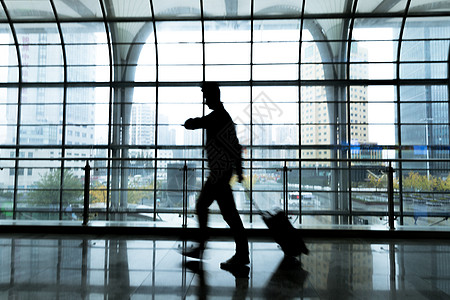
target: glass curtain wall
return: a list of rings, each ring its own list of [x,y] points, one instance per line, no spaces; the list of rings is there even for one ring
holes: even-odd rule
[[[221,98],[236,125],[238,137],[243,147],[245,182],[241,184],[231,181],[237,206],[247,227],[263,225],[252,203],[263,209],[281,208],[290,216],[293,223],[314,226],[337,224],[386,226],[388,213],[388,165],[394,168],[393,182],[396,225],[419,226],[449,225],[450,201],[449,105],[450,7],[441,1],[402,0],[352,1],[276,1],[247,0],[183,1],[141,0],[134,1],[102,0],[65,1],[60,0],[23,1],[1,0],[0,25],[0,218],[20,220],[59,220],[82,221],[86,163],[90,166],[89,202],[90,220],[133,221],[151,222],[170,227],[196,226],[195,201],[208,174],[204,150],[205,136],[203,130],[187,131],[181,126],[187,118],[207,115],[210,111],[203,103],[200,85],[202,81],[217,81],[221,88]],[[224,226],[216,206],[212,206],[211,227]]]

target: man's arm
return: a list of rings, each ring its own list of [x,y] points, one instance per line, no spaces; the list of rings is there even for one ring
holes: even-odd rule
[[[206,123],[204,119],[204,117],[200,118],[191,118],[185,121],[184,125],[183,126],[187,129],[192,130],[202,128],[206,128]]]
[[[239,149],[239,153],[235,162],[236,166],[235,164],[236,172],[238,177],[238,181],[240,184],[243,180],[243,176],[242,159],[242,146],[239,144],[238,143]]]
[[[183,126],[187,129],[192,130],[202,128],[206,129],[211,121],[212,118],[210,113],[210,115],[205,116],[203,117],[191,118],[185,121],[184,125]]]
[[[234,166],[236,173],[239,182],[242,182],[243,178],[242,155],[242,147],[240,144],[236,134],[236,130],[234,124],[233,124],[227,128],[228,132],[225,136],[227,136],[226,137],[225,141],[223,141],[226,151],[230,154],[234,161]]]
[[[201,128],[201,122],[199,122],[198,118],[191,118],[186,120],[183,126],[187,129],[192,130],[196,129]]]

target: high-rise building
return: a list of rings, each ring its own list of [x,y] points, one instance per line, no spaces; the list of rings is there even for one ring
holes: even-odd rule
[[[301,151],[302,158],[313,159],[327,159],[331,158],[331,151],[322,146],[330,145],[332,141],[331,136],[331,128],[330,123],[334,123],[329,114],[329,104],[327,100],[325,87],[321,86],[302,88],[301,119],[301,145],[315,145],[319,146],[317,149],[307,148]],[[350,143],[354,145],[367,144],[369,140],[368,125],[367,86],[355,86],[350,88],[350,114],[347,118],[350,125]],[[323,65],[311,63],[302,65],[302,74],[309,77],[323,79],[324,75]],[[307,46],[302,53],[302,61],[307,63],[321,61],[319,50],[316,45],[312,44]],[[367,78],[368,68],[367,64],[358,64],[351,68],[351,75],[353,79]],[[351,53],[351,60],[367,61],[367,48],[353,46]],[[310,161],[302,162],[302,167],[316,167],[329,166],[331,163],[322,162],[318,165]]]
[[[438,148],[449,144],[448,118],[449,109],[448,102],[448,85],[412,85],[400,87],[400,112],[401,120],[396,119],[396,123],[401,123],[401,138],[396,131],[396,144],[412,146],[412,150],[402,151],[402,157],[408,159],[422,159],[417,162],[403,162],[403,169],[413,169],[423,175],[447,176],[450,166],[448,162],[431,161],[427,163],[426,159],[449,159],[448,150]],[[448,59],[448,53],[441,44],[433,39],[440,36],[450,36],[450,28],[444,26],[436,27],[426,27],[414,28],[414,36],[424,37],[423,39],[404,42],[402,46],[402,61],[436,61],[436,63],[416,64],[401,64],[400,78],[433,78],[438,74],[447,74],[447,63],[438,63]],[[397,119],[397,106],[395,115]]]
[[[155,122],[155,113],[152,107],[144,105],[133,105],[131,112],[131,118],[130,125],[131,123],[130,134],[130,145],[153,145],[155,142],[155,130],[154,126]]]
[[[25,145],[31,148],[19,150],[19,157],[34,158],[61,158],[63,142],[66,146],[77,145],[93,145],[95,141],[95,92],[94,88],[70,88],[66,95],[67,108],[66,112],[65,141],[63,141],[63,122],[64,116],[63,105],[64,90],[60,87],[22,87],[20,95],[20,106],[18,106],[18,93],[16,89],[8,89],[6,100],[6,114],[7,124],[17,124],[18,110],[20,108],[20,129],[17,133],[17,126],[8,126],[4,140],[7,145]],[[55,47],[51,45],[55,38],[59,39],[59,35],[53,31],[47,31],[43,28],[35,33],[21,33],[19,37],[22,72],[22,82],[54,82],[63,81],[63,67],[62,56],[55,55]],[[26,189],[35,184],[41,176],[50,170],[60,168],[61,164],[58,160],[52,161],[34,160],[21,162],[18,169],[18,187]],[[65,168],[73,168],[73,174],[81,178],[85,172],[79,167],[84,164],[79,159],[89,158],[91,150],[67,147],[65,157],[73,157],[74,161],[65,162]],[[0,171],[0,187],[14,188],[15,172],[14,164],[11,160],[9,168]],[[95,64],[95,51],[86,52],[72,48],[70,64],[79,65],[86,62],[86,56]],[[87,32],[83,35],[85,43],[95,43],[95,35]],[[10,65],[14,65],[15,58],[17,53],[14,47],[10,47],[9,56]],[[12,68],[8,72],[8,77],[11,82],[17,81],[18,73]],[[3,149],[1,155],[12,158],[17,157],[14,149],[9,150]],[[71,78],[77,78],[79,69],[71,68]],[[89,72],[91,82],[96,80],[96,72]],[[43,66],[56,66],[51,68]],[[77,36],[83,33],[77,32]],[[91,47],[87,49],[96,49]]]

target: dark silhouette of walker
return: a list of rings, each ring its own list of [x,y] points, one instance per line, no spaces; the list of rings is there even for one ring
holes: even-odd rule
[[[237,210],[229,182],[232,176],[234,170],[237,175],[239,183],[243,181],[242,168],[241,144],[240,146],[236,133],[235,125],[220,99],[220,90],[217,82],[204,82],[201,86],[205,103],[213,112],[205,116],[197,118],[191,118],[185,121],[184,126],[187,129],[192,130],[201,128],[206,130],[207,141],[205,147],[210,173],[197,201],[196,208],[199,224],[200,234],[198,239],[199,245],[191,249],[184,250],[182,254],[186,256],[201,259],[204,251],[206,242],[208,238],[207,232],[208,210],[213,201],[216,200],[220,209],[221,214],[229,226],[233,234],[236,246],[236,252],[234,256],[221,264],[221,268],[226,270],[238,266],[244,266],[250,262],[249,258],[248,241],[243,224]]]

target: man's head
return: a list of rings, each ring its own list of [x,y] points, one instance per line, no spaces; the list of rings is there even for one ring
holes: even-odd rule
[[[205,103],[209,108],[213,110],[220,106],[221,105],[220,98],[220,90],[218,85],[217,82],[203,82],[202,86],[201,87],[203,93],[203,97],[205,101]]]

